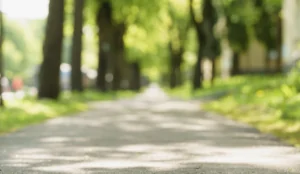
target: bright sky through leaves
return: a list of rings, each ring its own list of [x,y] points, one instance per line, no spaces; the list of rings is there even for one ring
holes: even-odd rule
[[[48,13],[48,6],[49,0],[0,0],[0,10],[4,12],[7,16],[12,18],[27,19],[42,19],[47,17]]]

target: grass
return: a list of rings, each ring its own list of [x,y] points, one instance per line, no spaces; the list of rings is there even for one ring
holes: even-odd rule
[[[214,85],[211,85],[210,82],[206,81],[203,83],[203,87],[201,90],[193,91],[190,83],[187,83],[177,88],[173,89],[165,89],[166,92],[172,96],[186,99],[197,98],[202,98],[217,94],[227,94],[232,93],[232,92],[245,87],[251,82],[255,81],[255,84],[250,84],[256,86],[254,87],[259,88],[260,86],[269,85],[264,82],[270,82],[274,83],[274,79],[279,79],[281,78],[277,75],[273,75],[275,76],[237,76],[233,78],[221,79],[223,78],[216,78]]]
[[[187,99],[196,98],[200,99],[209,96],[213,96],[217,94],[224,94],[220,98],[203,104],[203,109],[221,114],[231,119],[252,125],[254,127],[265,133],[270,133],[295,146],[300,146],[300,78],[300,73],[297,69],[286,75],[244,75],[226,79],[216,79],[214,84],[212,87],[208,82],[204,82],[204,86],[203,89],[193,92],[191,92],[191,86],[187,84],[173,90],[167,89],[165,90],[172,96],[174,96]]]
[[[15,131],[26,126],[42,122],[48,119],[63,116],[69,115],[75,113],[84,111],[88,109],[88,102],[95,101],[111,100],[117,98],[131,97],[135,94],[132,92],[103,93],[92,91],[87,91],[82,94],[73,94],[67,92],[63,93],[59,101],[44,100],[38,101],[33,98],[27,98],[20,100],[16,99],[14,100],[6,101],[6,107],[0,110],[0,134],[8,132]]]
[[[233,90],[226,96],[214,101],[208,102],[202,106],[206,110],[216,112],[235,120],[249,124],[259,129],[261,132],[273,134],[285,141],[296,146],[300,146],[300,94],[296,87],[295,83],[290,83],[291,75],[287,77],[279,76],[245,76],[235,77],[231,80],[235,82],[238,78],[241,83],[232,83],[228,89],[232,88]]]

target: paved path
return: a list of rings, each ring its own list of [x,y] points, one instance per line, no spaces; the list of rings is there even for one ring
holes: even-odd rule
[[[148,174],[152,173],[163,174],[273,174],[300,174],[300,151],[278,142],[274,137],[260,134],[255,130],[246,126],[200,110],[198,103],[183,101],[170,100],[156,87],[152,87],[145,93],[132,100],[124,100],[113,102],[106,102],[94,104],[92,110],[75,116],[55,119],[42,124],[27,128],[15,133],[0,137],[0,168],[3,174],[82,174],[100,174],[104,173],[113,174]]]

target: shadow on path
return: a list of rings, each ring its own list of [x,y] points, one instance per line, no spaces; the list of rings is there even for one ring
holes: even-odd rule
[[[100,173],[142,174],[155,173],[159,174],[168,173],[189,174],[187,173],[199,174],[203,173],[208,174],[241,174],[245,173],[258,174],[300,174],[300,152],[292,147],[283,144],[273,137],[261,134],[256,130],[244,125],[199,110],[199,103],[170,100],[162,97],[158,100],[143,100],[144,96],[139,96],[135,99],[110,102],[95,103],[91,111],[79,114],[75,117],[68,117],[51,120],[43,124],[27,128],[15,133],[0,137],[0,168],[4,174],[61,173],[59,174]]]

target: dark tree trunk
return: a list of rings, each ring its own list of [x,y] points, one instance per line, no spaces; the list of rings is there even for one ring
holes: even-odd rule
[[[114,27],[115,30],[114,33],[115,40],[114,38],[115,51],[114,52],[115,56],[113,57],[114,61],[113,62],[113,76],[114,76],[112,89],[116,91],[121,89],[121,83],[124,78],[125,54],[124,56],[125,50],[125,45],[123,37],[124,37],[125,31],[125,24],[120,24]]]
[[[105,55],[104,51],[100,51],[99,54],[98,67],[97,71],[98,75],[96,81],[96,85],[97,89],[98,89],[104,92],[107,90],[106,82],[105,77],[106,73],[108,68],[107,67],[108,62],[107,59],[108,59],[106,53]],[[100,46],[99,46],[100,48],[102,47]]]
[[[172,44],[173,43],[169,43],[169,63],[169,85],[171,89],[173,89],[181,85],[182,81],[181,76],[182,78],[181,71],[181,65],[183,61],[183,57],[184,49],[181,45],[180,48],[178,50],[174,49],[174,48]],[[182,44],[184,43],[179,43]]]
[[[192,6],[193,2],[193,0],[190,0],[189,3],[190,12],[191,18],[196,30],[198,43],[198,47],[197,62],[194,69],[193,84],[193,89],[195,90],[199,89],[203,87],[202,82],[203,78],[202,71],[202,60],[204,51],[204,47],[206,43],[206,39],[203,21],[201,23],[196,20],[195,14]]]
[[[234,51],[232,65],[231,75],[234,76],[239,74],[240,73],[239,64],[239,53],[235,52]]]
[[[204,32],[204,36],[205,38],[203,44],[204,48],[204,55],[202,56],[210,58],[212,63],[211,76],[212,74],[211,83],[212,86],[216,75],[216,59],[217,57],[220,53],[220,44],[213,31],[214,27],[218,20],[218,18],[216,10],[211,0],[204,0],[204,2],[203,7],[204,5],[203,14],[203,23],[202,27]]]
[[[172,43],[169,43],[169,55],[170,53],[169,60],[169,64],[170,62],[169,69],[169,84],[171,89],[175,88],[176,86],[176,77],[177,79],[176,74],[176,56],[172,47]]]
[[[176,77],[177,73],[176,75],[176,70],[173,66],[173,68],[171,68],[170,73],[170,88],[172,89],[176,88],[177,84],[176,85],[177,75]]]
[[[277,25],[277,51],[278,55],[276,63],[276,71],[280,73],[282,73],[282,20],[279,14],[277,18],[277,22],[278,20]]]
[[[82,38],[83,18],[84,0],[75,0],[75,6],[74,25],[73,43],[72,52],[72,56],[71,61],[72,71],[71,80],[72,90],[75,91],[79,91],[79,92],[83,91],[83,83],[81,67],[82,55],[81,57],[82,49]]]
[[[271,61],[269,56],[267,55],[266,54],[265,61],[265,72],[267,73],[271,71]]]
[[[211,85],[214,85],[214,83],[216,76],[216,57],[214,57],[214,59],[213,57],[211,61],[212,65],[211,74],[212,75],[211,78]]]
[[[188,20],[185,22],[180,22],[180,21],[174,12],[170,7],[169,10],[169,14],[173,22],[172,23],[169,27],[169,39],[170,37],[169,44],[169,73],[168,71],[169,79],[169,86],[171,89],[179,86],[182,85],[182,77],[181,66],[183,62],[183,56],[185,49],[185,44],[187,40],[187,34],[191,25],[190,21]]]
[[[198,42],[199,46],[197,56],[197,62],[194,69],[193,85],[193,89],[195,90],[203,88],[203,80],[202,63],[203,55],[205,50],[203,49],[205,49],[203,45],[205,44],[205,35],[200,26],[197,31],[198,35]]]
[[[204,42],[201,42],[202,47],[204,47],[203,50],[203,56],[212,59],[217,56],[216,55],[217,50],[215,50],[217,42],[215,37],[213,31],[214,26],[217,21],[216,13],[213,5],[211,0],[204,0],[203,5],[204,6],[203,9],[202,15],[203,17],[202,26],[201,28],[203,32]]]
[[[97,23],[99,30],[98,37],[99,35],[99,45],[98,70],[97,68],[98,75],[96,81],[96,88],[102,91],[107,91],[109,88],[108,82],[106,80],[106,76],[109,72],[111,69],[111,59],[113,50],[112,49],[113,38],[112,13],[112,9],[110,1],[106,1],[102,3],[97,15]]]
[[[43,60],[40,71],[40,74],[39,83],[40,81],[38,97],[40,99],[46,98],[51,99],[58,99],[60,92],[60,70],[61,58],[62,46],[63,34],[64,12],[64,6],[65,0],[51,0],[49,3],[49,13],[47,23],[46,33],[46,37],[44,42],[43,53]]]
[[[181,86],[183,83],[183,75],[182,77],[183,74],[182,73],[181,66],[177,68],[176,71],[176,78],[177,78],[176,82],[176,86]]]
[[[114,67],[113,74],[112,89],[113,91],[117,91],[121,89],[121,75],[120,68],[116,67],[115,65]]]
[[[121,80],[120,89],[123,90],[131,90],[130,87],[131,72],[132,70],[131,64],[126,58],[124,52],[123,54],[121,68],[121,74],[120,78],[121,76]]]
[[[202,82],[203,78],[202,71],[202,59],[203,55],[202,51],[203,52],[202,48],[199,48],[197,57],[197,61],[194,69],[193,84],[193,88],[194,90],[201,89],[203,87]]]
[[[176,53],[171,51],[172,52],[170,58],[170,88],[172,89],[177,87],[181,85],[182,83],[182,75],[181,68],[183,52]]]
[[[182,66],[183,62],[183,60],[184,48],[181,48],[179,53],[177,56],[178,63],[177,61],[176,75],[177,79],[176,84],[177,86],[181,86],[183,83],[183,74],[181,66]]]
[[[140,66],[138,62],[135,62],[131,64],[132,71],[130,83],[130,89],[135,91],[139,91],[141,87],[141,71]]]
[[[3,92],[2,84],[1,83],[1,79],[5,78],[4,77],[4,69],[3,52],[3,40],[4,36],[3,27],[4,29],[3,24],[3,15],[1,11],[0,13],[0,107],[4,107]]]

